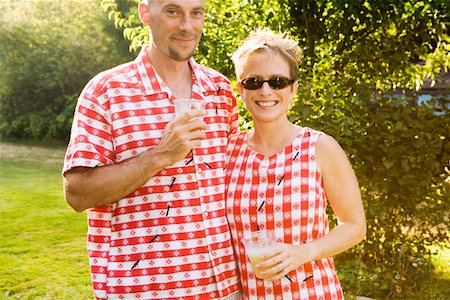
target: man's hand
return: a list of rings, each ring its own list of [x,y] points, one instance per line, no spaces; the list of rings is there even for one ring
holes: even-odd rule
[[[174,119],[172,122],[168,123],[164,129],[162,138],[159,144],[155,148],[155,150],[159,151],[166,155],[171,165],[172,164],[184,158],[193,148],[201,146],[201,140],[205,139],[206,134],[202,131],[207,129],[207,125],[202,118],[205,114],[202,110],[194,110],[184,113],[178,118]]]

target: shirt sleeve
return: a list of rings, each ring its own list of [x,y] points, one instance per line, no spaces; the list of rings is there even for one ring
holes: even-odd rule
[[[226,92],[228,100],[228,106],[227,108],[229,116],[229,135],[234,134],[236,134],[240,132],[239,125],[239,119],[237,103],[236,97],[234,96],[234,92],[231,85],[230,83]]]
[[[63,175],[72,168],[77,167],[94,167],[114,163],[114,150],[109,110],[109,104],[107,94],[101,83],[103,82],[94,78],[85,88],[80,96],[75,110],[73,123],[72,124],[71,135],[65,158],[63,170]]]

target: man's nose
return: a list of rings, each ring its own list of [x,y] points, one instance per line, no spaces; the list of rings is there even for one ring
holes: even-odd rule
[[[186,14],[182,19],[180,27],[183,30],[187,31],[193,28],[192,24],[192,20],[190,15],[188,14]]]

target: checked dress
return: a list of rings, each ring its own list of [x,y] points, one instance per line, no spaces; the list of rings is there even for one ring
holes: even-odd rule
[[[316,164],[315,153],[317,139],[321,133],[305,127],[292,143],[279,152],[269,157],[248,148],[246,131],[235,135],[230,140],[227,150],[227,169],[226,182],[227,212],[240,273],[244,299],[275,299],[279,300],[294,299],[343,299],[343,293],[335,271],[333,258],[326,258],[309,262],[290,272],[282,280],[272,281],[256,278],[242,243],[243,237],[248,237],[250,232],[258,230],[273,230],[277,241],[297,245],[308,242],[321,237],[328,233],[329,229],[326,207],[327,201],[321,180],[321,176]]]

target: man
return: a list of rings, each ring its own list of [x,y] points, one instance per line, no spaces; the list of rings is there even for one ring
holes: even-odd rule
[[[139,18],[151,30],[151,45],[143,48],[136,60],[97,75],[85,88],[80,96],[76,111],[63,171],[66,200],[75,211],[89,210],[88,248],[94,292],[96,299],[238,299],[239,284],[225,211],[224,192],[224,156],[229,134],[237,129],[237,109],[230,83],[224,76],[195,62],[192,57],[201,37],[204,20],[204,1],[168,0],[151,0],[139,4]],[[178,98],[192,98],[206,103],[206,110],[194,110],[174,119],[173,101]]]

